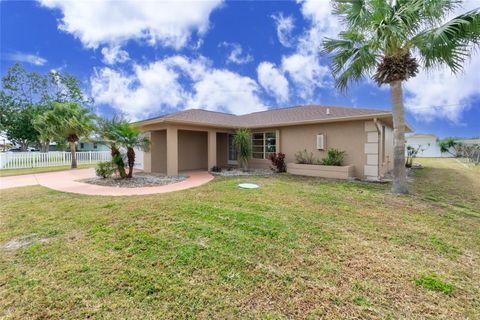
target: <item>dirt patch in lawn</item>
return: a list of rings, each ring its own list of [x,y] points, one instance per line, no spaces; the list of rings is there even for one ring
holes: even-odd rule
[[[18,238],[14,238],[2,244],[1,248],[5,251],[15,251],[28,246],[34,243],[44,243],[49,241],[51,239],[47,238],[39,238],[36,234],[32,234],[30,235]]]
[[[145,173],[138,173],[131,178],[126,179],[122,179],[118,177],[107,178],[103,178],[97,177],[79,180],[81,182],[103,186],[118,187],[132,188],[145,187],[165,185],[176,183],[186,180],[189,176],[167,176],[159,174]]]

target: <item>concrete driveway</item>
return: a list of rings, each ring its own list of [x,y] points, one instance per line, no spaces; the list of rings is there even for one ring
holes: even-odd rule
[[[88,168],[35,174],[21,175],[16,176],[0,177],[0,190],[17,187],[37,185],[41,185],[58,191],[89,195],[121,196],[142,195],[162,193],[177,191],[191,188],[199,186],[211,181],[214,177],[205,171],[195,171],[182,173],[182,175],[188,175],[189,178],[180,182],[167,185],[135,188],[127,188],[100,186],[76,181],[83,179],[95,177],[95,172],[93,168]]]

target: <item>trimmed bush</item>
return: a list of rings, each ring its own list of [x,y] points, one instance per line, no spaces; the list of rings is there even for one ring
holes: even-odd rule
[[[330,149],[329,149],[327,153],[327,157],[322,159],[321,162],[322,165],[333,166],[342,166],[345,154],[345,151],[341,151],[337,149],[332,148]]]
[[[300,164],[314,164],[315,161],[312,152],[308,153],[306,149],[302,150],[304,151],[298,151],[298,152],[294,154],[295,159],[295,163]]]
[[[214,166],[209,170],[212,172],[220,172],[222,171],[221,167],[214,165],[216,166]]]
[[[103,179],[111,177],[115,171],[115,169],[113,163],[109,161],[104,161],[106,162],[98,162],[95,170],[97,176],[103,178]]]
[[[269,159],[274,167],[271,167],[272,170],[278,173],[285,172],[286,172],[285,155],[284,153],[273,153],[269,155]]]

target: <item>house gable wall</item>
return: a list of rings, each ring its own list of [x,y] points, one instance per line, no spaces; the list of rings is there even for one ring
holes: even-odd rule
[[[284,127],[280,128],[280,152],[285,153],[286,157],[286,162],[295,162],[295,153],[305,149],[313,154],[316,159],[321,159],[326,157],[328,148],[335,148],[346,152],[343,164],[355,166],[355,177],[364,178],[364,166],[367,161],[367,156],[364,152],[364,146],[367,141],[367,135],[364,128],[365,121],[344,121],[346,122],[326,123]],[[325,136],[325,150],[316,150],[316,136],[322,132]]]

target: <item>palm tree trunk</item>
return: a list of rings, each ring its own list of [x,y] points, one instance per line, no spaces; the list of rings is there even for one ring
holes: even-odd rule
[[[129,168],[129,172],[128,173],[127,178],[132,178],[133,173],[133,169],[135,161],[135,152],[133,148],[129,147],[127,149],[127,159]]]
[[[407,179],[405,163],[405,124],[403,100],[402,81],[398,80],[390,83],[390,88],[393,113],[393,124],[394,128],[393,132],[394,142],[394,147],[393,162],[394,160],[393,175],[392,192],[399,194],[407,194],[408,192]]]
[[[77,162],[76,155],[75,142],[71,142],[73,141],[69,142],[70,146],[71,155],[72,155],[71,167],[72,169],[77,168]]]
[[[122,179],[126,178],[126,174],[124,166],[123,160],[121,157],[120,151],[119,150],[115,144],[111,144],[111,152],[112,160],[117,167],[119,174]]]

